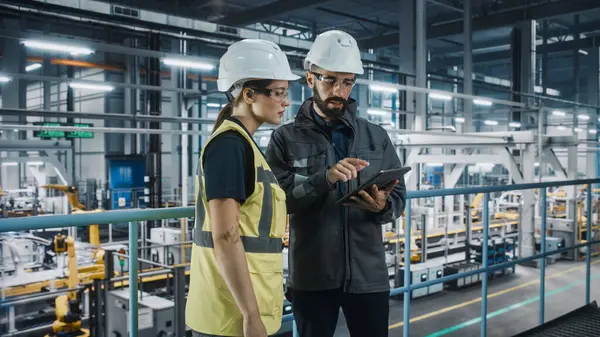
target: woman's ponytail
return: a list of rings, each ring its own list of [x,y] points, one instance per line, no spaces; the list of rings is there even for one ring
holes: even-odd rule
[[[221,125],[224,121],[226,119],[232,116],[234,107],[235,105],[235,101],[231,101],[226,105],[222,108],[218,115],[213,128],[212,133],[214,133]]]

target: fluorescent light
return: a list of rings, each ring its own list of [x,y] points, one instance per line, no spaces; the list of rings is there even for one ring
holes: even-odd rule
[[[18,162],[4,162],[3,161],[2,166],[18,166]]]
[[[539,167],[540,165],[540,163],[539,162],[535,162],[534,165],[535,167]]]
[[[591,134],[596,134],[597,132],[597,130],[595,129],[590,129],[588,132]]]
[[[445,165],[442,163],[426,163],[425,166],[432,167],[442,167]]]
[[[10,82],[12,78],[5,76],[0,76],[0,83],[6,83]]]
[[[558,110],[554,110],[552,113],[553,115],[558,116],[565,116],[566,114],[565,112]]]
[[[510,126],[508,127],[519,128],[521,127],[521,123],[519,122],[510,122],[508,125]]]
[[[378,109],[369,109],[368,108],[367,113],[371,115],[375,115],[384,116],[390,114],[387,111]]]
[[[373,84],[371,84],[370,86],[369,84],[369,89],[373,91],[381,92],[385,92],[394,93],[398,92],[398,89],[391,87]]]
[[[579,53],[584,55],[588,55],[588,52],[582,49],[579,49],[578,51]]]
[[[190,59],[172,58],[166,58],[161,61],[166,65],[180,67],[195,69],[204,70],[211,70],[215,67],[211,64],[210,64],[198,61],[188,60]]]
[[[31,166],[41,166],[45,163],[44,162],[38,161],[31,161],[26,163],[28,164],[26,165]]]
[[[494,104],[491,101],[482,99],[474,99],[473,102],[474,104],[482,106],[491,106]]]
[[[584,131],[582,128],[576,127],[572,130],[576,132],[580,132]]]
[[[114,90],[114,87],[109,85],[96,84],[77,82],[70,82],[69,85],[71,88],[78,89],[85,89],[101,91],[110,91]]]
[[[429,97],[432,99],[436,99],[443,100],[447,101],[452,99],[452,96],[443,94],[435,93],[429,93]]]
[[[493,126],[498,124],[498,121],[492,120],[486,120],[483,122],[487,125]]]
[[[561,130],[565,130],[566,129],[565,126],[560,125],[556,127],[558,128],[556,129]]]
[[[40,63],[34,63],[25,67],[26,72],[32,71],[38,69],[42,67],[42,64]]]
[[[76,46],[60,44],[48,42],[33,40],[27,40],[22,42],[26,47],[50,51],[61,52],[65,52],[75,56],[80,55],[88,55],[93,53],[94,51],[88,48]]]
[[[456,123],[463,123],[465,122],[465,118],[461,117],[455,117],[454,119]]]
[[[585,114],[579,114],[577,117],[580,119],[584,120],[588,120],[590,119],[589,115]]]
[[[219,108],[222,106],[218,103],[207,103],[206,105],[208,106],[206,107]]]

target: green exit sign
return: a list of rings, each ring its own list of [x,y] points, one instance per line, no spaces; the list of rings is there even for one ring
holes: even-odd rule
[[[85,123],[71,123],[49,122],[35,122],[34,125],[44,126],[51,127],[57,127],[66,126],[80,128],[83,130],[71,131],[45,130],[34,131],[32,136],[44,139],[60,138],[71,139],[89,139],[94,138],[94,133],[90,131],[86,131],[85,128],[93,127],[93,124]]]
[[[66,134],[66,139],[89,139],[94,138],[94,133],[90,131],[80,130],[82,131],[67,131]],[[72,126],[83,129],[88,128],[93,126],[93,124],[86,124],[76,123],[72,125]]]

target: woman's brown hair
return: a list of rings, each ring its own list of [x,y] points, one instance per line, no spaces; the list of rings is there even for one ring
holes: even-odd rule
[[[232,116],[234,107],[243,102],[243,89],[247,88],[254,89],[264,89],[270,85],[274,81],[267,79],[265,80],[253,80],[245,82],[242,88],[242,92],[232,101],[223,107],[219,113],[215,122],[212,132],[213,133],[220,127],[224,120]]]

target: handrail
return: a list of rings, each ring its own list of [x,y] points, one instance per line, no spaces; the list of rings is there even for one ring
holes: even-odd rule
[[[36,229],[45,229],[70,226],[86,226],[93,224],[126,223],[132,221],[146,221],[164,219],[194,217],[194,207],[175,207],[171,208],[115,210],[103,212],[61,215],[43,215],[32,217],[10,218],[0,219],[0,233]],[[511,191],[563,186],[594,184],[600,184],[600,179],[582,179],[580,180],[573,180],[518,184],[445,189],[407,192],[407,199],[412,199],[483,193]]]
[[[138,260],[138,221],[190,217],[194,217],[194,207],[179,207],[177,208],[145,209],[119,210],[96,213],[73,214],[67,215],[55,215],[4,219],[0,220],[0,233],[5,232],[71,226],[86,226],[91,223],[98,224],[129,222],[130,259]],[[489,223],[488,205],[489,193],[516,190],[540,189],[542,209],[546,209],[546,195],[548,187],[580,185],[587,185],[587,207],[591,210],[592,184],[600,184],[600,179],[573,180],[509,185],[487,186],[421,191],[412,191],[407,193],[407,199],[411,199],[480,193],[484,193],[484,215],[483,220],[484,240],[487,240]],[[586,243],[548,252],[544,250],[539,254],[490,266],[484,262],[482,268],[465,273],[448,276],[418,284],[410,284],[409,272],[405,272],[405,287],[391,289],[391,294],[404,293],[430,285],[437,284],[469,274],[483,273],[485,281],[489,271],[533,260],[553,254],[582,247],[587,247],[586,268],[586,302],[589,303],[590,285],[590,261],[591,257],[590,248],[592,244],[599,244],[600,240],[592,241],[591,230],[588,230]],[[130,337],[137,337],[138,326],[137,315],[138,296],[137,287],[138,272],[137,268],[132,268],[127,276],[121,277],[129,280],[130,286],[129,311],[132,318],[129,323]],[[405,251],[410,251],[411,221],[411,202],[406,207]],[[410,296],[404,296],[404,334],[409,336]],[[482,287],[482,308],[486,309],[487,301],[487,282],[483,282]],[[481,335],[486,336],[487,320],[484,309],[482,312]],[[410,272],[410,254],[405,254],[404,258],[405,268]],[[293,314],[283,315],[283,322],[293,320]],[[541,279],[545,274],[545,264],[541,264]],[[540,318],[540,324],[544,323],[544,315],[542,307]],[[591,216],[587,216],[587,227],[591,228]],[[544,296],[544,288],[542,283],[540,297]],[[544,230],[541,237],[544,241],[546,234]],[[546,212],[542,212],[542,218],[546,218]],[[484,245],[484,257],[486,252],[487,245]]]

